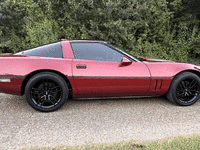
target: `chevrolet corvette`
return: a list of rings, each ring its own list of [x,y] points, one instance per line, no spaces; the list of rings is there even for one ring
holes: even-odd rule
[[[59,42],[42,46],[12,54],[0,54],[0,92],[19,95],[25,95],[27,103],[35,110],[43,112],[49,112],[57,110],[63,106],[67,99],[86,98],[120,97],[147,96],[159,96],[166,95],[169,100],[176,105],[187,106],[194,104],[200,97],[200,66],[184,63],[179,63],[165,60],[142,58],[136,58],[110,45],[103,41],[87,40],[66,40],[64,39]]]

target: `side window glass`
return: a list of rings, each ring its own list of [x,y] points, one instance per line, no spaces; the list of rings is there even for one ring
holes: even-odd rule
[[[58,43],[55,43],[47,45],[42,46],[28,50],[17,53],[19,55],[34,56],[50,57],[59,58],[63,58],[62,48],[61,46],[61,42],[56,42]]]
[[[121,62],[123,58],[124,55],[109,47],[103,44],[99,43],[71,43],[72,48],[76,59],[92,60],[103,61],[112,61]]]

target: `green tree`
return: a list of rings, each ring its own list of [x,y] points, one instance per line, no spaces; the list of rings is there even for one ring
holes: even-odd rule
[[[1,47],[6,50],[3,52],[12,52],[11,50],[12,44],[16,42],[17,41],[22,41],[23,37],[24,37],[23,28],[22,26],[24,22],[25,11],[17,4],[15,5],[14,6],[12,2],[5,0],[0,2],[0,39]],[[15,48],[20,49],[20,47],[16,46]]]
[[[13,52],[19,51],[41,45],[58,41],[63,38],[70,40],[81,39],[102,40],[107,41],[111,44],[124,50],[133,55],[148,57],[168,59],[184,62],[198,51],[200,46],[199,37],[200,37],[199,22],[199,5],[194,4],[199,4],[199,0],[128,0],[72,0],[17,0],[11,0],[9,1],[4,1],[0,6],[0,17],[0,27],[1,44],[3,45]],[[2,16],[6,17],[11,23],[6,23]],[[11,15],[15,19],[10,19]],[[15,20],[19,24],[14,24]]]
[[[60,29],[57,23],[53,17],[52,16],[52,11],[51,7],[52,5],[50,1],[46,0],[40,0],[36,1],[31,0],[22,2],[21,3],[20,5],[24,5],[25,9],[26,7],[27,16],[28,16],[25,21],[24,30],[26,33],[25,42],[26,44],[25,49],[30,48],[42,45],[47,44],[58,41],[59,39]]]
[[[188,50],[189,54],[194,56],[197,54],[195,53],[200,53],[200,11],[199,13],[200,5],[200,1],[198,0],[170,0],[169,7],[174,13],[174,18],[171,19],[173,24],[174,24],[174,29],[176,32],[176,36],[175,34],[174,40],[180,43]]]

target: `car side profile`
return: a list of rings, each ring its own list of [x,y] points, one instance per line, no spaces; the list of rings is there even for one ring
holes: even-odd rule
[[[63,40],[59,42],[38,47],[13,54],[4,55],[0,55],[0,92],[19,95],[25,95],[28,104],[36,110],[43,112],[49,112],[57,110],[63,106],[67,99],[78,98],[91,98],[114,97],[150,96],[157,96],[166,95],[168,99],[176,105],[187,106],[194,104],[200,97],[200,67],[192,64],[174,62],[165,60],[138,58],[132,56],[110,45],[103,41],[85,40]]]

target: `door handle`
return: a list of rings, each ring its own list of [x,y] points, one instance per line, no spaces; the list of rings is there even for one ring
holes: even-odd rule
[[[80,69],[78,68],[82,69],[80,68],[85,69],[86,69],[87,66],[85,65],[76,65],[76,68]]]

